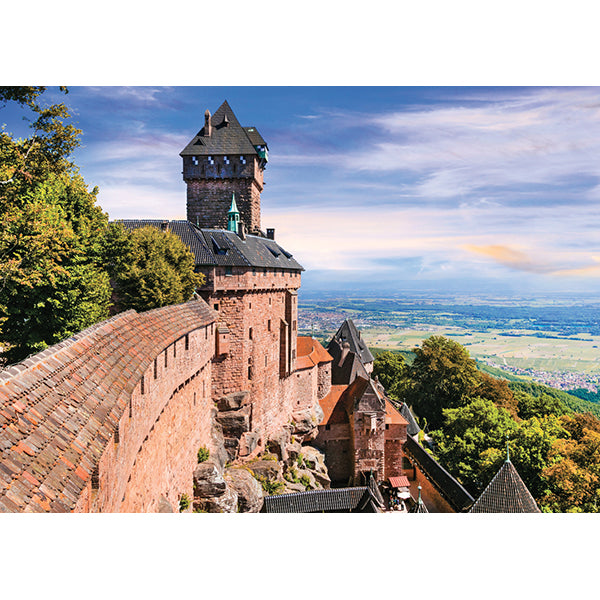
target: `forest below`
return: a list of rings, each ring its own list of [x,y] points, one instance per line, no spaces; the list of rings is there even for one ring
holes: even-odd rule
[[[561,391],[528,381],[509,380],[485,367],[484,371],[463,346],[443,336],[432,336],[410,352],[375,351],[374,371],[393,402],[407,402],[430,443],[423,442],[438,461],[475,497],[479,496],[507,458],[507,454],[543,512],[598,512],[600,468],[600,405]]]

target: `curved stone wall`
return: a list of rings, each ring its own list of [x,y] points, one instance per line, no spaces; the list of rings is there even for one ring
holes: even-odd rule
[[[214,354],[215,314],[202,300],[140,313],[129,311],[92,327],[0,373],[0,512],[127,511],[157,510],[162,495],[174,506],[182,493],[192,494],[192,474],[199,445],[209,445],[212,403],[210,399],[211,361]]]

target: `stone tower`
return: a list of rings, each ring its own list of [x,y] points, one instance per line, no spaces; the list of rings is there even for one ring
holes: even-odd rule
[[[233,193],[236,199],[241,221],[248,233],[258,233],[261,227],[260,210],[260,195],[264,186],[263,175],[268,159],[268,146],[255,127],[242,127],[226,100],[213,115],[206,111],[204,126],[179,155],[183,158],[183,178],[187,185],[187,219],[201,228],[214,228],[227,229],[229,212]]]

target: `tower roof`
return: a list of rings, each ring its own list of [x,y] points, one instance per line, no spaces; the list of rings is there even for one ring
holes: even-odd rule
[[[201,129],[181,152],[179,156],[202,155],[257,155],[256,146],[267,145],[255,127],[242,127],[233,112],[227,101],[225,101],[210,118],[211,124],[210,135],[206,135],[206,126]]]
[[[333,344],[340,346],[345,342],[348,342],[349,346],[349,351],[357,355],[363,364],[372,363],[374,359],[363,339],[362,339],[358,330],[351,319],[346,319],[336,333],[330,343],[330,347]]]
[[[541,512],[532,496],[519,475],[519,474],[508,458],[469,511],[473,513],[537,513]]]

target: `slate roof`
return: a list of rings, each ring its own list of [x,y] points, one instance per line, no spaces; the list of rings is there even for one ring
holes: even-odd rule
[[[134,229],[147,226],[168,230],[177,235],[190,249],[195,258],[195,265],[200,266],[235,266],[302,271],[305,269],[295,260],[292,254],[285,250],[275,241],[265,237],[248,235],[243,240],[234,232],[218,229],[200,229],[188,220],[181,220],[171,221],[146,219],[120,220],[127,229]]]
[[[212,131],[210,136],[204,136],[204,126],[181,152],[179,156],[230,155],[257,155],[255,145],[267,145],[255,127],[242,127],[226,100],[223,103],[211,117]],[[227,124],[224,123],[227,118]]]
[[[0,372],[0,512],[67,512],[73,510],[127,406],[132,391],[155,356],[186,333],[214,322],[217,315],[203,301],[198,300],[141,313],[130,310],[91,327],[74,336]]]
[[[358,355],[363,364],[366,364],[374,361],[374,358],[363,339],[362,339],[358,330],[351,319],[346,319],[342,324],[329,344],[338,346],[337,355],[341,354],[341,346],[343,342],[348,342],[350,351]],[[335,360],[338,357],[328,348]]]
[[[506,460],[498,472],[474,504],[469,512],[474,513],[540,513],[541,511],[510,460]]]
[[[310,513],[333,512],[378,512],[380,499],[374,497],[372,491],[369,486],[347,488],[337,488],[269,496],[264,497],[262,512],[269,513]]]
[[[404,452],[416,462],[420,469],[428,478],[434,486],[457,512],[464,512],[473,504],[474,499],[462,485],[447,471],[419,444],[414,439],[409,436],[404,445]]]
[[[406,403],[402,402],[400,406],[399,412],[406,420],[408,424],[407,429],[407,435],[412,436],[417,435],[421,429],[418,424],[412,412]]]

